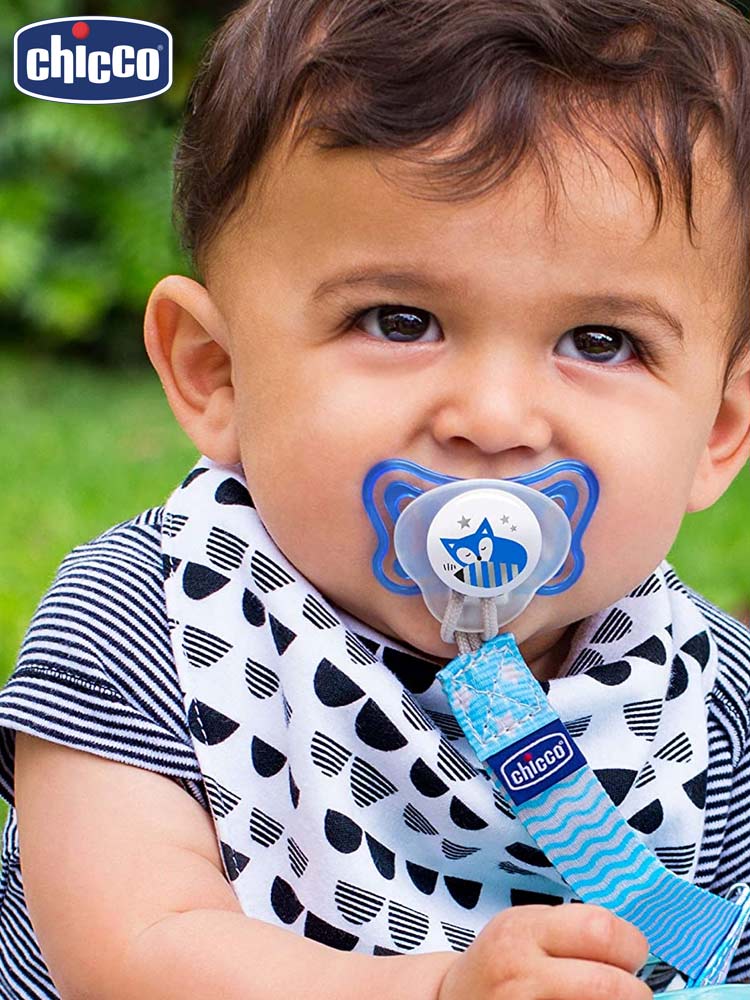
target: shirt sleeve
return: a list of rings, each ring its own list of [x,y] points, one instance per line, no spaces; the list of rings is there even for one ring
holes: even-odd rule
[[[186,722],[183,699],[172,655],[164,595],[160,539],[160,508],[152,509],[73,550],[62,563],[50,587],[37,608],[22,643],[15,670],[0,694],[0,795],[14,806],[13,784],[15,732],[22,731],[50,741],[165,774],[179,781],[195,795],[202,777]]]
[[[726,896],[733,884],[740,882],[750,883],[750,744],[745,749],[735,768],[731,799],[720,866],[719,883],[715,890]],[[750,922],[746,927],[733,961],[728,978],[728,982],[750,982]]]

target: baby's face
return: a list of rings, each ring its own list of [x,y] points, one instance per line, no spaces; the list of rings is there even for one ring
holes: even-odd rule
[[[564,595],[536,598],[511,627],[532,660],[562,644],[567,625],[611,604],[641,581],[666,555],[687,509],[712,503],[700,477],[722,394],[725,334],[734,300],[727,254],[726,191],[701,176],[697,188],[698,248],[691,246],[679,207],[652,236],[653,211],[625,160],[608,154],[612,175],[598,162],[569,147],[563,162],[565,185],[553,217],[546,206],[542,177],[533,167],[481,200],[451,204],[420,199],[399,183],[418,176],[402,162],[360,151],[321,152],[305,145],[286,162],[270,161],[266,189],[225,228],[212,253],[206,284],[227,325],[235,393],[234,412],[239,453],[260,516],[282,552],[323,594],[360,619],[438,657],[454,656],[420,597],[397,596],[378,584],[370,567],[376,540],[361,499],[362,481],[374,463],[397,456],[453,477],[515,477],[567,457],[591,466],[601,485],[600,502],[583,542],[587,565],[581,579]]]

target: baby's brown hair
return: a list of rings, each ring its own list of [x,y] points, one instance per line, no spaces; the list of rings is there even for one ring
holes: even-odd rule
[[[728,258],[738,270],[739,299],[728,337],[727,374],[750,346],[750,24],[737,10],[720,0],[249,0],[230,16],[212,40],[192,88],[175,158],[175,219],[184,245],[200,274],[213,239],[241,202],[264,157],[288,134],[294,144],[311,137],[323,150],[357,147],[394,154],[424,168],[424,197],[453,201],[475,198],[508,179],[531,158],[541,167],[551,196],[559,173],[555,150],[560,137],[568,137],[598,156],[586,132],[607,139],[645,176],[655,204],[655,226],[659,226],[667,197],[674,192],[683,202],[688,231],[693,235],[693,146],[704,129],[711,129],[718,162],[731,178],[737,226],[727,228]]]

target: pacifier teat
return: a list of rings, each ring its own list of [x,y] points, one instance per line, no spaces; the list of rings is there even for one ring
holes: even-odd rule
[[[418,586],[429,610],[441,623],[442,639],[472,649],[496,635],[500,627],[520,615],[540,588],[558,572],[569,552],[571,541],[570,521],[559,504],[541,492],[511,480],[476,479],[455,481],[428,490],[410,502],[396,522],[393,542],[400,566]]]

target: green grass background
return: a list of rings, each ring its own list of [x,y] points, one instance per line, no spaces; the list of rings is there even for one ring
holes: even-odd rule
[[[0,351],[0,464],[2,484],[0,506],[0,681],[10,673],[27,623],[62,558],[72,547],[97,535],[106,528],[164,500],[197,457],[194,448],[174,421],[154,372],[92,368],[81,363],[26,356]],[[723,499],[709,511],[688,515],[670,557],[683,579],[719,605],[746,620],[750,614],[750,471],[746,467]]]

